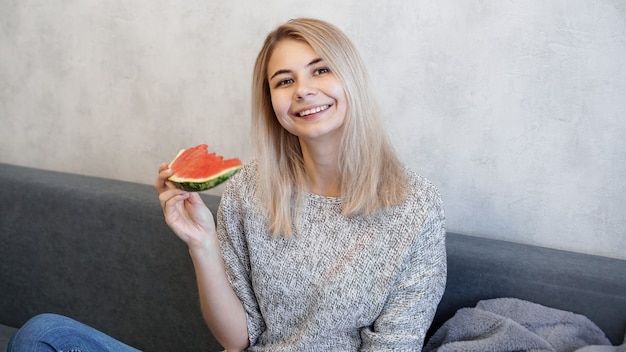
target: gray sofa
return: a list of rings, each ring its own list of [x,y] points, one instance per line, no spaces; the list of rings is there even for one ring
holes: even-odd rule
[[[221,349],[204,324],[200,313],[193,269],[185,245],[166,227],[157,199],[156,191],[148,185],[0,164],[0,332],[0,344],[5,343],[14,330],[35,314],[49,312],[66,315],[95,327],[129,344],[146,351],[216,351]],[[446,290],[431,329],[431,333],[461,308],[474,306],[479,300],[500,297],[515,297],[544,305],[585,315],[599,326],[615,346],[622,343],[626,329],[626,261],[549,249],[450,233],[447,238],[449,274]],[[215,213],[220,197],[202,195]]]

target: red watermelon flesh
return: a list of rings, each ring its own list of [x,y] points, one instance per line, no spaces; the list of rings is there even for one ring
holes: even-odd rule
[[[173,173],[168,180],[175,184],[179,188],[189,191],[203,191],[214,187],[222,183],[240,170],[242,166],[242,162],[237,158],[224,160],[222,156],[216,154],[215,152],[209,153],[207,144],[201,144],[194,147],[180,150],[176,157],[172,161],[169,166]]]

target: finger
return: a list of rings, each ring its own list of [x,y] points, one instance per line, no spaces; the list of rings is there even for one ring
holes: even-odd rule
[[[204,204],[203,200],[202,199],[198,193],[190,193],[189,198],[190,203],[194,204],[195,205],[200,204]]]
[[[169,168],[169,165],[166,163],[164,162],[160,164],[159,169],[159,173]]]
[[[168,185],[167,179],[172,175],[172,171],[167,167],[163,168],[164,164],[159,168],[159,173],[156,180],[155,179],[154,185],[155,189],[160,193],[161,193],[173,187],[172,183]]]
[[[159,202],[164,210],[167,206],[171,204],[176,204],[176,202],[187,199],[189,196],[189,192],[184,191],[176,188],[169,188],[169,189],[159,194]]]

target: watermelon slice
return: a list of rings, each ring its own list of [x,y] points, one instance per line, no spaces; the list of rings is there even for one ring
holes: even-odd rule
[[[222,156],[209,152],[207,144],[201,144],[194,147],[180,150],[169,166],[173,173],[168,180],[181,189],[192,192],[197,192],[210,189],[222,183],[240,170],[242,166],[242,162],[237,158],[224,160]]]

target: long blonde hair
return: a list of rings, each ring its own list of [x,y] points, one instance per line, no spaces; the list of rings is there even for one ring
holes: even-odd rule
[[[302,18],[292,20],[280,26],[268,35],[254,65],[252,92],[252,130],[256,145],[261,195],[268,201],[269,231],[273,234],[293,235],[297,230],[297,211],[306,190],[307,181],[298,137],[287,132],[279,123],[272,106],[267,71],[268,62],[277,43],[285,39],[299,40],[308,44],[325,61],[344,87],[348,101],[348,108],[340,148],[339,173],[344,215],[348,216],[373,214],[378,210],[402,202],[407,194],[406,173],[384,132],[379,110],[372,92],[367,72],[358,52],[352,43],[343,32],[331,24],[315,19]]]

